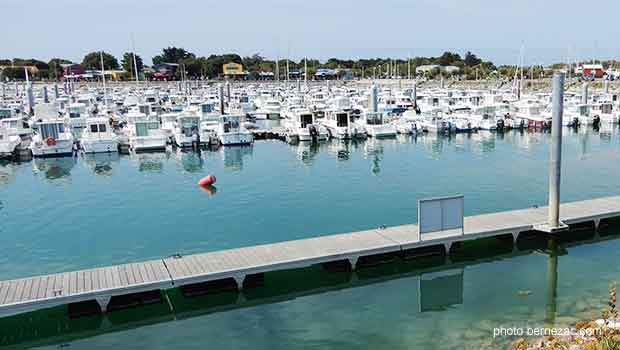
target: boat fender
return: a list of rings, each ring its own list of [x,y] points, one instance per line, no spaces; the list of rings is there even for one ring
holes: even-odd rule
[[[198,185],[201,186],[207,186],[212,185],[216,182],[216,178],[215,176],[210,174],[204,177],[198,181]]]

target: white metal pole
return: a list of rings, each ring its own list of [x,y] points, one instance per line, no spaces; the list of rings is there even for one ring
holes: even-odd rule
[[[562,125],[563,109],[564,85],[565,75],[561,72],[555,72],[553,79],[552,112],[552,136],[549,172],[549,200],[548,225],[552,228],[556,228],[560,226],[559,217],[561,173],[562,139]]]

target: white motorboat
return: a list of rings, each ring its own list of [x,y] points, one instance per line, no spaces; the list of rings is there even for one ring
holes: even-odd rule
[[[385,118],[383,113],[379,112],[367,112],[362,114],[361,118],[355,123],[365,130],[368,136],[375,137],[391,137],[396,135],[397,131],[395,125],[390,123],[385,122]]]
[[[127,115],[127,124],[124,131],[129,141],[129,146],[134,152],[153,151],[160,151],[165,150],[168,138],[164,131],[160,129],[160,124],[157,120],[153,120],[140,113],[132,113],[131,115]]]
[[[220,143],[225,146],[240,145],[248,145],[253,143],[253,134],[244,127],[241,123],[241,116],[237,115],[222,115],[219,120],[218,126],[216,132],[217,137]]]
[[[86,125],[82,133],[80,141],[81,146],[84,152],[89,154],[94,153],[107,153],[118,152],[118,146],[119,144],[118,137],[109,125],[109,120],[102,117],[96,117],[92,118],[87,118]]]
[[[186,148],[192,147],[193,137],[194,139],[194,134],[200,134],[200,118],[198,115],[194,115],[186,113],[184,113],[177,118],[175,127],[173,130],[173,135],[172,135],[175,145],[179,147]]]
[[[365,138],[367,135],[366,131],[361,127],[355,126],[351,118],[350,112],[342,110],[330,110],[326,112],[324,120],[322,122],[329,132],[331,137],[338,139],[342,139]]]
[[[35,132],[31,143],[30,148],[34,157],[71,156],[73,151],[74,137],[72,132],[66,128],[64,119],[50,119],[36,122],[33,127]]]
[[[289,113],[289,118],[285,122],[287,131],[288,131],[291,137],[296,137],[300,141],[321,141],[329,139],[329,133],[326,127],[317,123],[314,115],[309,109],[299,109],[290,115]]]

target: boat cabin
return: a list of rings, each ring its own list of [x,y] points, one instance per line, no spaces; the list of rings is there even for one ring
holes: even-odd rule
[[[365,123],[368,125],[382,125],[384,124],[383,113],[377,112],[369,112],[365,114]]]
[[[214,113],[215,111],[214,105],[211,103],[203,103],[200,105],[201,111],[203,114],[207,114]]]
[[[83,103],[73,103],[68,105],[67,110],[68,114],[71,119],[77,118],[86,117],[87,113],[86,108],[87,110],[87,105]]]
[[[10,108],[9,108],[4,107],[0,108],[0,120],[14,117],[15,116],[14,111],[14,110]]]
[[[140,137],[144,137],[149,136],[153,130],[157,130],[161,127],[160,126],[158,121],[148,120],[136,120],[134,126],[135,124],[135,128],[136,136]]]
[[[235,132],[239,130],[240,128],[240,116],[228,115],[220,117],[220,122],[222,126],[224,133]]]
[[[328,119],[335,121],[336,125],[336,127],[347,127],[349,126],[350,118],[350,114],[347,112],[331,112],[333,113],[329,113]]]
[[[179,128],[181,129],[182,134],[188,137],[191,137],[193,133],[197,132],[199,128],[200,122],[200,117],[196,116],[180,116],[177,120]]]
[[[35,128],[43,140],[50,138],[58,140],[60,136],[60,134],[65,133],[65,124],[63,120],[46,120],[48,121],[43,121],[36,124]]]
[[[109,129],[108,127],[107,120],[104,118],[95,118],[93,119],[88,121],[87,124],[87,129],[88,129],[90,133],[96,134],[103,133],[107,133]]]

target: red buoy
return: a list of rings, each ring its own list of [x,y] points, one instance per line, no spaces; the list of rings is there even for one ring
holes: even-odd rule
[[[209,175],[205,177],[204,177],[198,181],[198,185],[201,186],[208,186],[213,185],[216,181],[216,177],[213,175]]]

